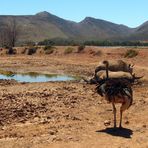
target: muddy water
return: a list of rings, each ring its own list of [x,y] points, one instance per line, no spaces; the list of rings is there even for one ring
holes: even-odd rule
[[[50,74],[42,74],[33,72],[25,73],[14,73],[10,71],[0,71],[0,79],[13,79],[19,82],[40,82],[55,81],[65,81],[76,80],[77,78],[72,76],[66,75]]]

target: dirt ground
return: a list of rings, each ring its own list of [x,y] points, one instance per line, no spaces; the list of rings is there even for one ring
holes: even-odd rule
[[[123,113],[123,129],[113,129],[113,118],[112,105],[107,103],[106,101],[95,92],[95,85],[89,85],[82,81],[56,82],[32,83],[25,83],[17,82],[14,80],[0,80],[0,148],[70,148],[148,148],[148,69],[148,48],[135,48],[140,53],[135,58],[124,58],[124,53],[132,47],[127,48],[121,47],[87,47],[83,53],[77,53],[63,54],[64,47],[57,47],[59,52],[48,55],[41,54],[29,55],[18,54],[14,55],[0,55],[0,70],[9,70],[17,72],[29,72],[52,73],[67,74],[81,76],[88,78],[92,76],[95,68],[99,62],[104,59],[121,59],[127,62],[135,64],[134,71],[138,76],[144,75],[139,85],[133,85],[134,97],[134,101],[132,106],[128,110]],[[118,113],[118,123],[119,121],[119,109],[120,105],[117,105]]]

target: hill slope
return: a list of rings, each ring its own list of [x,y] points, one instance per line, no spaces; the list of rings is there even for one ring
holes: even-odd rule
[[[19,40],[20,42],[29,41],[40,41],[45,39],[56,38],[72,39],[79,40],[102,40],[107,39],[114,40],[122,38],[120,39],[148,39],[148,23],[146,23],[140,26],[135,29],[133,29],[123,25],[120,25],[103,20],[97,19],[91,17],[87,17],[82,21],[78,23],[71,21],[65,20],[49,13],[47,12],[40,12],[35,15],[17,16],[0,16],[0,30],[2,30],[2,26],[6,25],[10,21],[15,18],[16,21],[20,29],[20,33]]]

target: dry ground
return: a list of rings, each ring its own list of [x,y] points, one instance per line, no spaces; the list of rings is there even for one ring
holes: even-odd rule
[[[75,53],[64,55],[63,51],[65,47],[58,47],[59,52],[51,55],[37,54],[31,56],[19,54],[11,56],[5,55],[0,56],[0,70],[11,70],[17,72],[33,72],[69,74],[81,76],[90,77],[93,75],[94,69],[102,59],[122,59],[125,61],[130,62],[135,64],[134,70],[137,75],[144,75],[144,77],[141,84],[133,87],[134,93],[134,101],[132,106],[123,115],[123,123],[124,129],[120,130],[116,130],[112,129],[113,123],[113,116],[111,103],[109,104],[95,92],[95,85],[88,85],[81,81],[79,82],[56,82],[34,83],[19,83],[13,80],[0,80],[0,148],[44,148],[48,147],[55,148],[99,148],[97,147],[106,148],[110,147],[117,148],[148,148],[148,82],[147,84],[148,76],[148,48],[136,48],[139,52],[138,56],[130,59],[124,58],[123,56],[127,48],[119,47],[105,48],[91,47],[87,47],[84,53]],[[92,51],[101,51],[101,55],[94,54]]]

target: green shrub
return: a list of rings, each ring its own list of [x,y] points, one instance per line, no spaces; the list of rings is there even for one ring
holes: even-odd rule
[[[77,52],[79,53],[83,51],[85,48],[85,46],[83,45],[79,45],[81,46],[78,46]]]
[[[15,73],[11,71],[6,71],[0,70],[0,73],[8,77],[11,77],[15,75]]]
[[[52,54],[54,51],[54,47],[52,46],[45,46],[44,48],[45,54]]]
[[[73,52],[74,50],[74,48],[69,47],[67,48],[66,48],[64,52],[65,54],[69,54]]]
[[[124,57],[131,58],[132,58],[138,55],[138,51],[131,49],[129,50],[127,50],[124,56]]]

